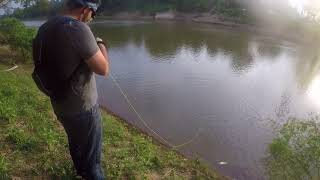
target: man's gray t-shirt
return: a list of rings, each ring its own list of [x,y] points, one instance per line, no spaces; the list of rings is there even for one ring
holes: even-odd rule
[[[43,40],[46,48],[42,55],[44,60],[49,57],[55,61],[55,71],[59,77],[63,77],[69,81],[69,85],[65,92],[65,98],[58,101],[51,99],[52,106],[55,112],[58,116],[68,116],[77,114],[88,110],[97,104],[97,98],[98,98],[95,78],[93,73],[89,68],[85,61],[98,52],[99,48],[93,34],[88,26],[88,25],[70,17],[62,16],[58,16],[51,19],[41,26],[39,32],[44,38]]]

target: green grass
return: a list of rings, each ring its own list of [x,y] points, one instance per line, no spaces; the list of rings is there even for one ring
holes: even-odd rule
[[[5,179],[11,177],[29,178],[36,177],[43,177],[46,179],[57,177],[73,178],[75,174],[70,156],[68,152],[68,146],[65,132],[53,113],[51,107],[49,99],[40,93],[33,82],[30,76],[31,68],[26,66],[21,66],[16,70],[12,72],[5,72],[2,70],[10,67],[0,64],[0,175],[0,179]],[[104,134],[103,149],[103,164],[106,176],[110,179],[201,179],[222,179],[213,170],[196,160],[189,160],[175,152],[164,147],[153,141],[153,139],[143,134],[117,118],[104,112],[103,115],[103,128]]]

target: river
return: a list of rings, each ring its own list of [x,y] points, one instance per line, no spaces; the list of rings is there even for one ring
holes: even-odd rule
[[[263,161],[267,154],[267,148],[277,131],[274,126],[274,122],[279,125],[283,123],[290,117],[307,117],[313,113],[317,114],[320,109],[320,74],[319,69],[320,63],[316,48],[307,48],[288,41],[229,28],[200,24],[172,22],[107,21],[100,21],[91,25],[94,33],[107,41],[111,63],[111,72],[118,85],[111,78],[97,77],[100,104],[138,128],[148,133],[161,141],[160,136],[171,144],[177,145],[190,142],[179,148],[180,152],[190,157],[198,158],[208,163],[222,173],[235,179],[265,179]],[[130,106],[122,93],[126,95],[131,104]]]

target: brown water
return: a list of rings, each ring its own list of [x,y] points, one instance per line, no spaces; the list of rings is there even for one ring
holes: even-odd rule
[[[173,144],[180,144],[195,138],[191,143],[179,149],[184,154],[204,160],[224,174],[237,179],[264,179],[263,159],[266,155],[267,146],[271,142],[275,132],[272,126],[271,119],[281,125],[289,116],[300,117],[305,117],[312,113],[318,113],[320,109],[320,62],[315,47],[306,48],[283,40],[207,25],[179,23],[162,23],[102,21],[92,25],[93,31],[108,42],[112,73],[127,95],[133,105],[150,127]],[[139,120],[136,114],[132,111],[117,87],[110,78],[97,77],[101,105],[125,119],[132,124],[154,136],[152,132]]]

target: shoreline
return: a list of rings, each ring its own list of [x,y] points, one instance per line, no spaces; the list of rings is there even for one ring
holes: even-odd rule
[[[312,44],[315,40],[314,37],[309,36],[310,33],[308,32],[297,31],[286,27],[280,24],[274,25],[262,22],[256,23],[246,23],[236,18],[225,17],[225,16],[212,15],[208,13],[187,13],[171,12],[157,13],[153,16],[147,15],[143,15],[140,13],[135,13],[121,12],[110,16],[98,15],[96,19],[99,20],[104,20],[127,21],[135,21],[158,22],[184,22],[189,23],[209,25],[222,27],[234,30],[235,31],[244,31],[250,33],[254,33],[258,35],[267,36],[271,38],[287,41],[304,45]]]
[[[193,160],[198,160],[197,158],[195,159],[193,158],[195,157],[190,157],[184,154],[179,151],[179,148],[176,149],[171,147],[167,144],[162,141],[158,138],[151,135],[151,133],[148,133],[148,132],[137,127],[132,123],[131,123],[127,120],[119,115],[113,112],[106,107],[101,105],[99,105],[100,109],[107,114],[115,117],[124,124],[138,132],[142,134],[151,138],[152,138],[153,143],[157,144],[157,145],[161,146],[166,149],[169,150],[173,151],[182,156],[185,158]],[[202,159],[200,159],[201,162],[207,166],[211,167],[212,168],[216,168],[214,167],[213,167],[207,163]]]
[[[52,111],[48,98],[41,94],[34,84],[30,75],[32,69],[27,65],[19,64],[19,68],[9,72],[1,71],[11,67],[0,62],[0,82],[4,83],[0,88],[0,104],[9,103],[7,106],[0,106],[0,119],[4,117],[4,121],[0,125],[0,141],[2,145],[0,148],[0,160],[3,162],[0,165],[0,177],[17,178],[25,178],[40,177],[46,179],[50,179],[55,177],[74,178],[74,172],[71,159],[68,153],[66,136],[62,127],[58,122]],[[104,141],[103,166],[108,170],[106,176],[112,178],[127,178],[134,177],[139,179],[143,177],[148,177],[151,179],[155,179],[175,177],[184,177],[188,179],[199,178],[228,179],[227,177],[222,175],[202,160],[190,158],[177,151],[170,148],[157,139],[145,133],[118,116],[104,108],[100,107],[103,120]],[[28,162],[28,166],[25,166],[26,162]],[[28,83],[28,87],[24,86]]]
[[[208,162],[203,159],[199,158],[200,157],[195,157],[192,155],[183,154],[183,153],[179,151],[179,148],[176,149],[171,147],[167,144],[161,141],[159,138],[152,136],[152,134],[147,132],[147,131],[140,129],[142,128],[137,127],[132,123],[131,123],[124,118],[108,109],[107,107],[100,105],[99,106],[101,110],[101,111],[107,114],[117,118],[117,120],[121,121],[121,123],[133,130],[138,132],[143,135],[151,138],[153,144],[157,145],[165,149],[166,150],[175,152],[175,153],[184,158],[192,161],[196,161],[209,170],[214,170],[218,177],[218,179],[224,180],[228,180],[229,178],[228,176],[224,175],[217,171],[217,167],[215,167]]]
[[[185,13],[169,11],[168,12],[156,13],[153,15],[145,15],[141,13],[137,12],[122,12],[116,13],[112,15],[104,15],[98,14],[93,24],[100,20],[129,21],[161,22],[181,22],[198,24],[209,25],[230,29],[235,31],[239,31],[257,34],[257,35],[266,36],[273,39],[277,39],[303,45],[311,45],[318,41],[319,37],[313,32],[309,32],[302,29],[291,28],[287,25],[279,23],[273,24],[261,21],[253,23],[245,22],[246,21],[239,18],[235,18],[224,16],[207,13]],[[29,19],[23,19],[24,22],[28,22],[32,26],[32,21],[40,21],[48,18],[31,18]]]

